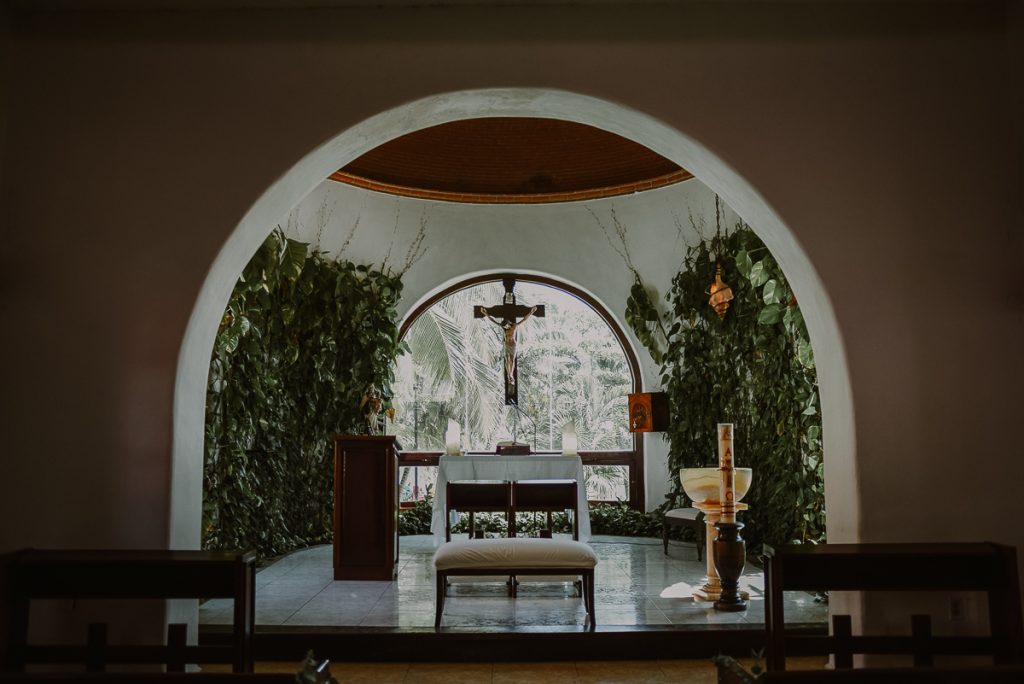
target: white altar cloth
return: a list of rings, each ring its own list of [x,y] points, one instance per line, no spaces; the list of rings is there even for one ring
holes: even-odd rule
[[[454,456],[444,455],[440,456],[434,499],[431,528],[437,546],[445,542],[445,510],[447,482],[463,480],[520,480],[570,479],[578,481],[577,489],[580,541],[590,541],[591,531],[583,466],[580,456],[568,456],[551,454],[527,455],[502,455],[481,454],[477,455]]]

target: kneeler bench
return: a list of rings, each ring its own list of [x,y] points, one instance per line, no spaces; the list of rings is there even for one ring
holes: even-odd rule
[[[594,568],[597,563],[596,555],[589,545],[579,541],[537,538],[495,538],[448,542],[439,548],[433,558],[436,576],[436,602],[435,627],[439,627],[443,612],[448,576],[528,575],[565,575],[582,578],[584,605],[589,616],[591,627],[595,624],[594,589]]]

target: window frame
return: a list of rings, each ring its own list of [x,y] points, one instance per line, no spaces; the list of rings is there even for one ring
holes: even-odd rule
[[[503,272],[474,276],[457,282],[441,290],[422,302],[405,317],[399,329],[399,340],[403,339],[413,322],[440,300],[456,292],[485,283],[498,282],[510,277],[519,282],[535,283],[563,291],[582,301],[602,319],[616,337],[625,356],[631,377],[632,394],[641,392],[641,380],[640,365],[624,331],[609,311],[593,297],[572,285],[548,276],[510,272]],[[644,443],[641,433],[632,433],[633,450],[593,451],[578,451],[583,465],[625,465],[628,471],[628,506],[640,511],[645,510],[644,478]],[[442,451],[400,451],[398,455],[398,467],[437,466]],[[595,504],[614,502],[590,501]]]

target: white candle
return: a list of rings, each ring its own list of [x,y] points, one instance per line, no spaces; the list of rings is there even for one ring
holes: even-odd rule
[[[718,436],[719,460],[721,479],[720,491],[721,513],[721,522],[735,523],[735,492],[733,446],[733,424],[726,423],[717,425]]]
[[[576,434],[574,421],[570,421],[562,426],[562,451],[563,455],[574,456],[578,454],[578,439]]]
[[[456,421],[449,419],[447,429],[445,435],[445,450],[448,455],[461,455],[461,430],[459,425]]]

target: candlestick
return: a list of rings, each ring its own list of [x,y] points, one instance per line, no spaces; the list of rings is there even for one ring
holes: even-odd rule
[[[459,425],[456,421],[449,419],[447,429],[445,433],[445,450],[448,455],[461,455],[461,429]]]
[[[575,456],[578,452],[578,439],[576,434],[574,421],[568,421],[562,428],[562,454],[568,456]]]
[[[718,424],[721,515],[719,522],[714,525],[718,535],[713,544],[714,563],[720,579],[721,589],[719,599],[713,604],[716,609],[726,611],[736,611],[743,610],[748,606],[738,587],[738,582],[745,564],[745,543],[741,535],[743,524],[736,522],[735,482],[734,478],[735,474],[733,458],[733,424]]]
[[[733,457],[733,424],[729,423],[717,425],[718,431],[719,461],[721,477],[720,488],[720,498],[722,511],[721,522],[731,523],[735,522],[735,477]]]

